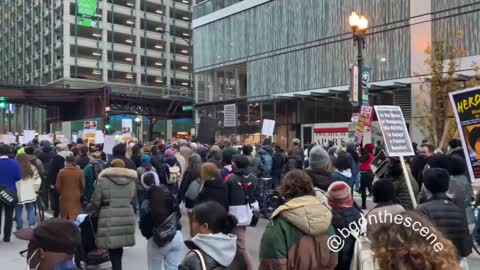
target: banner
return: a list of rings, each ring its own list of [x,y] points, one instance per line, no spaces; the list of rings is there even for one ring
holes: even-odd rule
[[[78,24],[83,26],[90,27],[96,27],[96,23],[95,19],[97,15],[97,0],[78,0],[78,16],[82,16],[78,19]]]
[[[358,122],[359,117],[359,113],[352,113],[351,121],[349,125],[348,134],[349,140],[353,140],[355,138],[355,134],[356,126]]]
[[[261,133],[263,135],[269,136],[273,136],[275,124],[275,120],[265,119],[264,118]]]
[[[364,133],[366,129],[371,130],[372,122],[373,111],[373,107],[371,106],[362,106],[361,109],[358,120],[355,133],[355,143],[360,146],[363,142]]]
[[[127,142],[132,140],[132,134],[131,136],[132,128],[132,119],[122,119],[122,140]]]
[[[399,157],[408,156],[414,156],[413,147],[411,141],[401,109],[399,106],[374,106],[377,117],[382,131],[387,152],[389,157],[401,156]]]
[[[369,98],[368,94],[369,90],[369,84],[371,76],[371,68],[363,66],[362,69],[362,82],[361,80],[362,86],[362,105],[368,106],[369,104]]]
[[[89,142],[95,143],[97,128],[97,121],[84,121],[84,122],[83,136],[85,143],[91,143]]]
[[[319,145],[327,146],[329,142],[333,142],[334,145],[338,147],[342,147],[342,143],[346,143],[346,142],[350,141],[349,136],[349,125],[348,121],[343,123],[329,123],[315,124],[312,129],[312,141],[316,142]]]
[[[480,179],[480,88],[472,88],[466,90],[454,92],[449,94],[453,110],[462,142],[465,157],[466,157],[469,173],[472,180]]]

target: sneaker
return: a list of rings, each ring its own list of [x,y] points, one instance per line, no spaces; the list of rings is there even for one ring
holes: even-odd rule
[[[4,238],[3,241],[7,243],[10,242],[10,238]]]

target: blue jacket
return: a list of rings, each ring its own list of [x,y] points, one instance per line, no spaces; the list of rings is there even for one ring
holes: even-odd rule
[[[6,158],[0,158],[0,184],[4,184],[5,185],[11,190],[15,192],[17,191],[16,186],[16,182],[23,178],[22,177],[19,165],[17,161],[18,160]]]
[[[176,184],[169,184],[167,183],[167,179],[169,172],[169,166],[173,166],[176,165],[180,168],[181,168],[175,156],[171,156],[165,159],[165,163],[161,165],[159,172],[158,172],[160,183],[167,186],[172,193],[177,194],[178,192],[178,185]]]

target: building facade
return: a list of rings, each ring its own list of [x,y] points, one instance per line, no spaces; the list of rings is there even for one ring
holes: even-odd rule
[[[428,69],[423,62],[426,58],[425,49],[432,44],[432,40],[441,40],[465,48],[466,54],[461,63],[459,78],[473,76],[471,63],[479,60],[480,50],[478,31],[473,27],[480,22],[480,5],[472,0],[363,0],[359,1],[297,0],[229,0],[197,1],[194,10],[193,28],[196,116],[197,125],[204,119],[218,119],[217,138],[235,135],[243,142],[259,142],[262,119],[276,119],[274,140],[286,147],[293,137],[299,137],[303,135],[302,124],[350,122],[352,107],[349,101],[350,67],[356,63],[356,53],[348,20],[350,13],[355,10],[368,17],[369,27],[364,50],[364,65],[371,69],[369,102],[373,105],[397,105],[401,106],[415,140],[421,140],[421,133],[415,122],[417,102],[420,94],[420,75],[428,77]],[[224,105],[236,104],[237,121],[233,127],[224,128]],[[460,30],[464,33],[459,45],[455,33]]]
[[[93,88],[111,84],[112,92],[144,95],[161,97],[167,95],[192,96],[191,89],[192,84],[191,7],[190,0],[108,0],[88,1],[97,5],[96,14],[84,24],[85,17],[77,11],[78,5],[88,0],[9,0],[0,2],[0,25],[2,25],[0,39],[0,55],[4,59],[0,67],[0,82],[4,84],[55,86],[66,88]]]

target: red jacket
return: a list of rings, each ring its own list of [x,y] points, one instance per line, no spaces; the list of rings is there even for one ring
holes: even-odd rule
[[[360,170],[361,172],[370,171],[372,170],[371,165],[371,164],[375,157],[373,154],[369,153],[368,154],[368,160],[365,161],[360,163]]]

